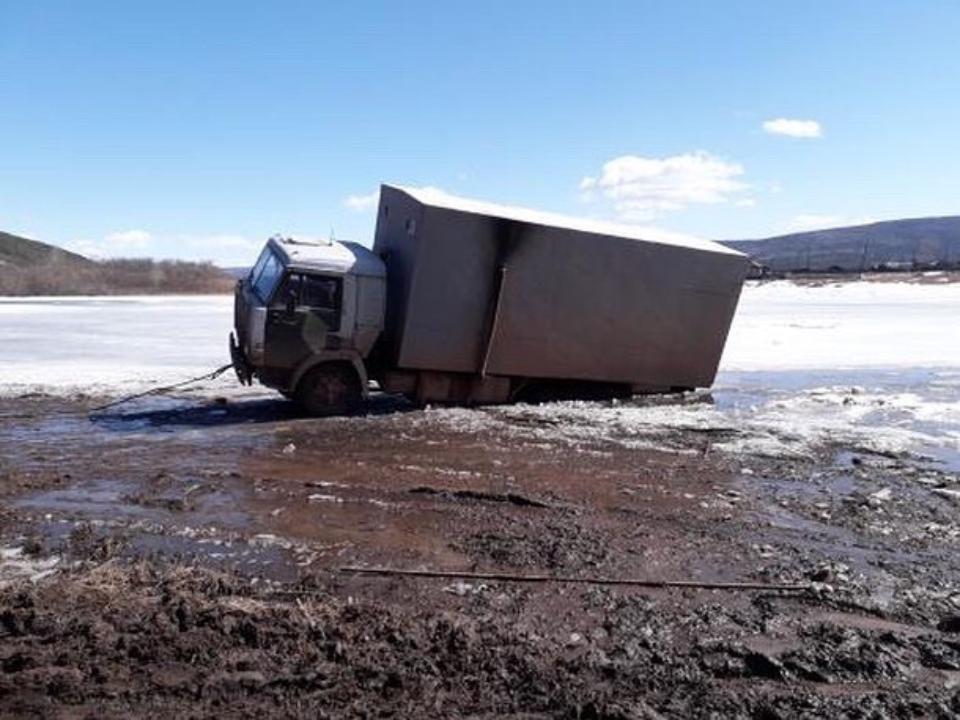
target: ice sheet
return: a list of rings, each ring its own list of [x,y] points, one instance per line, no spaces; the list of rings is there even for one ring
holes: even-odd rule
[[[819,287],[800,286],[786,281],[749,283],[745,286],[721,362],[722,370],[782,370],[786,369],[823,370],[875,368],[957,367],[960,363],[960,284],[930,285],[903,283],[846,282]]]
[[[774,282],[746,285],[710,402],[601,404],[593,403],[556,403],[540,407],[507,407],[482,410],[452,409],[426,413],[424,420],[480,431],[491,423],[552,441],[574,442],[601,439],[637,445],[659,445],[676,429],[709,432],[715,450],[789,456],[808,453],[836,438],[879,452],[925,452],[957,463],[960,447],[960,284],[851,283],[814,287]],[[122,394],[204,373],[229,361],[225,342],[232,325],[232,297],[148,297],[0,299],[0,393],[8,396],[29,392]],[[206,391],[223,395],[240,389],[229,373]]]
[[[7,394],[32,389],[76,391],[95,389],[121,391],[201,373],[229,361],[226,340],[232,325],[232,297],[208,296],[37,298],[0,298],[0,392]],[[954,375],[944,375],[939,381],[960,383],[960,284],[940,285],[853,282],[820,287],[801,287],[786,281],[760,284],[750,283],[745,287],[721,363],[720,383],[731,372],[763,372],[789,370],[829,370],[937,368],[953,369]]]
[[[122,394],[204,373],[228,362],[227,337],[232,325],[232,297],[208,296],[35,298],[0,298],[0,393],[7,395],[31,392]]]

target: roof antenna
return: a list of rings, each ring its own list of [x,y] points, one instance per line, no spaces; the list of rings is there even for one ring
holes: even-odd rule
[[[334,229],[332,225],[331,224],[329,241],[332,243],[336,241]]]

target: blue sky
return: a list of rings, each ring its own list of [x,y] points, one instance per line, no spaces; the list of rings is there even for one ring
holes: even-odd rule
[[[436,187],[456,194],[570,214],[618,220],[714,238],[757,237],[821,225],[960,212],[960,2],[535,2],[337,3],[303,2],[63,2],[0,0],[0,228],[96,254],[211,259],[228,265],[249,262],[264,237],[278,232],[370,241],[375,223],[370,197],[381,181]]]

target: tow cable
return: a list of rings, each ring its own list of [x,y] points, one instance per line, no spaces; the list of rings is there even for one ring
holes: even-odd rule
[[[233,363],[228,363],[210,372],[172,384],[154,387],[148,390],[125,396],[102,405],[86,410],[79,410],[56,413],[29,413],[0,415],[0,420],[17,419],[33,419],[57,415],[61,416],[86,415],[92,419],[106,410],[143,397],[162,395],[194,383],[215,379],[233,367]]]
[[[233,367],[233,363],[228,363],[211,372],[170,385],[154,387],[148,390],[122,397],[118,399],[102,405],[98,406],[86,411],[86,415],[93,416],[103,412],[105,410],[128,402],[140,398],[151,396],[161,395],[191,384],[203,381],[215,379]]]

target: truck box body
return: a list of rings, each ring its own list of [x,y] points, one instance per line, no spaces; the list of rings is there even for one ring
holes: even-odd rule
[[[384,361],[396,369],[506,377],[593,381],[628,384],[641,389],[708,387],[713,381],[748,266],[746,256],[715,243],[673,237],[648,240],[634,228],[566,218],[454,198],[441,193],[382,186],[374,247],[387,265],[387,313],[381,348]]]

